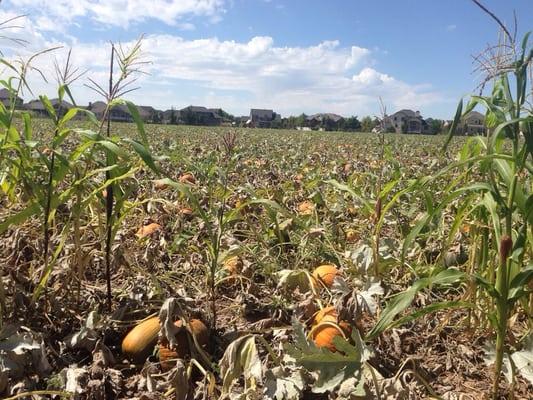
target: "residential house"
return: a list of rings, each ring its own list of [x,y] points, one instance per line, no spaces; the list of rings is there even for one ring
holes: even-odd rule
[[[206,107],[198,106],[193,106],[191,105],[180,110],[180,118],[185,124],[192,125],[206,125],[211,126],[220,125],[223,119],[217,112],[217,109],[207,109]]]
[[[333,129],[338,126],[338,124],[343,122],[345,117],[332,113],[317,113],[319,114],[314,114],[307,117],[306,120],[307,125],[312,129],[324,128],[325,130],[329,130]]]
[[[253,127],[266,128],[270,128],[274,122],[281,122],[281,115],[278,114],[268,109],[251,109],[250,113],[250,117],[248,121],[247,120],[247,125]]]
[[[15,104],[15,108],[21,108],[23,104],[23,99],[17,96],[16,96],[7,89],[5,88],[4,88],[0,90],[0,101],[6,108],[10,108],[12,102],[13,100]]]
[[[109,117],[112,122],[133,122],[133,118],[131,115],[127,106],[123,104],[113,106],[109,112]],[[160,113],[151,106],[137,106],[137,108],[139,115],[144,122],[159,122]],[[105,102],[101,101],[97,101],[93,103],[89,103],[87,109],[93,112],[97,119],[102,119],[107,106]]]
[[[161,111],[155,109],[154,107],[150,106],[137,106],[138,111],[141,118],[144,122],[151,123],[158,123],[161,121],[162,113]]]
[[[126,105],[117,105],[110,109],[109,114],[109,120],[116,122],[133,122],[133,119]],[[98,101],[93,103],[89,103],[87,109],[94,113],[97,119],[101,120],[104,116],[107,106],[106,102]]]
[[[485,117],[480,113],[476,111],[472,111],[462,118],[457,128],[457,134],[460,134],[468,136],[477,135],[484,135],[486,132],[485,121]]]
[[[42,117],[47,117],[49,116],[48,112],[45,107],[41,100],[33,100],[24,105],[24,108],[31,112],[37,116]],[[65,100],[60,102],[58,98],[49,100],[57,115],[61,117],[69,110],[74,106]]]
[[[429,123],[422,118],[419,111],[413,111],[408,109],[404,109],[385,117],[385,129],[388,131],[393,131],[397,133],[420,134],[426,134],[431,133],[431,127]]]
[[[163,112],[162,115],[161,119],[161,123],[166,124],[178,124],[180,121],[180,110],[170,109]]]

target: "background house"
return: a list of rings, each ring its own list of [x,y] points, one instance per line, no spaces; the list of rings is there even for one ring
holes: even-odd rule
[[[11,106],[11,102],[14,101],[15,103],[15,108],[21,108],[23,104],[23,99],[11,93],[10,92],[9,90],[4,88],[0,90],[0,101],[6,108],[10,108]]]
[[[48,117],[49,115],[44,105],[41,101],[36,99],[26,103],[23,107],[27,110],[31,112],[35,115],[41,117]],[[60,117],[64,116],[73,106],[73,105],[66,101],[60,101],[56,98],[57,99],[51,99],[49,100],[56,113],[57,116]]]
[[[127,106],[123,104],[119,104],[110,109],[109,116],[110,120],[116,122],[133,122],[133,118],[131,115]],[[137,109],[141,118],[144,122],[159,122],[161,115],[159,111],[150,106],[137,106]],[[87,109],[95,114],[96,118],[100,120],[102,119],[107,106],[105,102],[101,101],[97,101],[88,104]]]
[[[133,119],[129,112],[127,106],[123,105],[115,105],[109,112],[109,120],[116,122],[133,122]],[[97,119],[101,120],[104,116],[105,111],[107,106],[105,102],[99,101],[93,103],[89,103],[87,109],[94,113]]]
[[[486,133],[485,118],[482,114],[476,111],[472,111],[462,118],[457,128],[457,134],[468,135],[466,136],[477,135],[483,135]]]
[[[319,129],[321,128],[325,130],[332,130],[336,129],[344,121],[344,117],[333,113],[319,113],[308,116],[306,119],[306,125],[312,129]]]
[[[185,124],[190,125],[207,125],[212,126],[219,125],[222,121],[222,117],[216,113],[216,109],[207,109],[206,107],[198,106],[191,106],[193,105],[187,107],[180,110],[180,118]]]
[[[425,134],[432,133],[430,123],[422,118],[419,111],[413,111],[408,109],[404,109],[385,117],[385,129],[388,131],[392,131],[397,133],[420,134]]]
[[[161,119],[161,123],[166,124],[178,124],[180,121],[180,115],[181,117],[180,111],[173,108],[166,110],[162,113]]]
[[[247,120],[247,125],[251,127],[268,128],[272,127],[273,123],[277,121],[277,122],[281,122],[281,116],[272,110],[266,109],[251,109],[250,113],[250,117],[248,121]]]

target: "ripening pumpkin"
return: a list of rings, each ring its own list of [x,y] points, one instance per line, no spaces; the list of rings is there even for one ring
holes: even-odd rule
[[[323,308],[316,313],[315,314],[313,320],[313,325],[317,325],[322,322],[325,321],[333,322],[337,322],[338,314],[334,306],[329,306],[324,308]]]
[[[182,207],[179,211],[180,215],[185,219],[191,218],[194,213],[193,209],[189,207]]]
[[[353,243],[357,241],[358,237],[357,233],[355,230],[351,229],[347,231],[346,232],[346,241],[349,243]]]
[[[187,172],[179,177],[179,181],[180,183],[191,184],[195,184],[196,182],[196,180],[193,174],[189,172]]]
[[[159,359],[161,364],[161,368],[164,372],[170,370],[175,364],[175,359],[180,358],[184,358],[190,355],[189,341],[187,336],[187,332],[181,330],[176,334],[177,343],[178,343],[175,349],[170,349],[167,342],[159,344]],[[195,336],[196,340],[201,347],[207,346],[209,338],[208,330],[204,323],[197,319],[191,319],[189,322],[188,331]],[[182,326],[182,320],[175,321],[175,326],[180,327]]]
[[[347,208],[347,211],[350,216],[356,216],[358,212],[356,207],[351,206]]]
[[[155,232],[161,229],[160,225],[156,223],[150,223],[150,224],[143,226],[137,231],[136,236],[140,239],[150,236]]]
[[[333,339],[338,336],[345,338],[345,335],[342,328],[337,324],[332,321],[324,321],[314,327],[312,331],[312,338],[316,346],[320,348],[325,347],[334,353],[336,350],[335,346],[333,343]]]
[[[239,256],[234,256],[225,260],[223,266],[226,271],[227,271],[229,275],[233,275],[238,274],[241,272],[243,266],[243,262]]]
[[[310,201],[307,200],[302,202],[298,205],[298,213],[301,215],[312,215],[315,209],[315,205]]]
[[[322,283],[327,287],[331,287],[333,283],[336,276],[340,274],[340,273],[336,266],[331,264],[319,265],[313,272],[312,275],[318,286],[320,281]]]
[[[155,316],[145,320],[137,325],[127,334],[122,343],[122,352],[132,359],[134,361],[141,364],[152,352],[157,343],[158,335],[160,328],[159,317]]]

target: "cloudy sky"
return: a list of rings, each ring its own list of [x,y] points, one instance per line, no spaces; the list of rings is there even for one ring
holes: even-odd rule
[[[235,115],[246,115],[250,108],[271,108],[285,116],[298,113],[332,112],[344,115],[374,115],[379,112],[378,97],[382,98],[390,112],[400,108],[419,110],[426,116],[451,118],[459,97],[473,90],[481,78],[472,72],[472,56],[497,39],[495,24],[468,0],[341,0],[33,0],[0,0],[0,22],[24,13],[27,17],[2,26],[0,36],[27,40],[23,47],[0,37],[0,49],[7,58],[27,57],[33,52],[57,46],[62,48],[37,58],[35,63],[46,76],[52,77],[54,60],[63,61],[70,47],[74,64],[88,72],[71,87],[79,105],[98,100],[97,95],[84,86],[89,77],[105,85],[110,41],[123,43],[126,47],[144,33],[143,50],[145,59],[150,61],[138,82],[142,88],[128,96],[139,105],[151,105],[160,109],[181,108],[191,104],[222,108]],[[513,21],[512,9],[517,11],[520,32],[533,28],[533,0],[483,0],[485,4],[505,20]],[[34,92],[54,97],[53,82],[46,83],[35,72],[30,80]],[[33,96],[27,92],[26,101]]]

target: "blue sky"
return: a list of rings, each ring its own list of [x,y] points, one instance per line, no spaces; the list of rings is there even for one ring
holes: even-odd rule
[[[152,62],[145,76],[139,78],[141,89],[129,97],[137,103],[165,109],[172,107],[181,108],[190,104],[221,108],[238,115],[246,115],[250,107],[272,108],[283,115],[322,112],[333,112],[345,115],[374,115],[379,112],[378,97],[382,97],[390,113],[399,108],[419,109],[426,117],[451,118],[460,96],[475,89],[481,77],[473,73],[472,56],[497,40],[496,24],[469,0],[337,1],[308,0],[89,0],[4,0],[0,5],[0,19],[23,13],[28,16],[13,33],[31,43],[23,49],[4,41],[3,48],[7,56],[27,56],[30,52],[60,44],[65,47],[53,55],[60,61],[65,57],[66,49],[72,45],[75,64],[89,72],[72,87],[80,105],[98,98],[83,85],[89,77],[104,83],[109,41],[130,43],[143,33],[145,57]],[[513,8],[517,12],[520,34],[533,28],[533,0],[483,0],[484,4],[506,22],[513,23]],[[54,96],[53,87],[34,76],[31,81],[34,91]],[[51,71],[53,56],[38,59],[39,66],[46,74]]]

